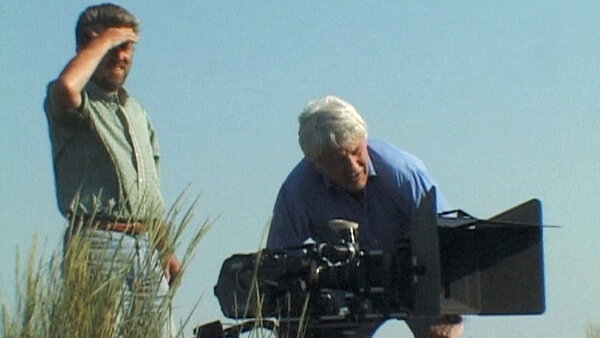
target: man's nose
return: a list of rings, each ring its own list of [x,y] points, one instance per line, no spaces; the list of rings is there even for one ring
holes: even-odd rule
[[[129,58],[130,57],[130,53],[127,47],[123,45],[115,47],[110,51],[112,57],[116,58],[120,60],[124,60]]]
[[[122,48],[118,48],[116,52],[116,57],[120,60],[128,60],[130,56],[130,55],[126,50]]]
[[[358,157],[351,155],[346,155],[345,158],[345,166],[348,171],[352,173],[353,173],[359,170],[360,166],[358,159]]]

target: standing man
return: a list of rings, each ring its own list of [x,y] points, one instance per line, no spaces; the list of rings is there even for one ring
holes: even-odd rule
[[[179,274],[180,263],[171,252],[161,262],[148,234],[152,226],[160,223],[164,216],[164,206],[159,185],[159,149],[156,133],[144,109],[122,86],[131,68],[135,45],[139,38],[139,22],[131,13],[119,6],[110,3],[89,7],[81,13],[76,26],[76,53],[56,79],[49,84],[44,106],[48,121],[53,158],[58,205],[61,213],[71,222],[65,238],[65,248],[74,237],[84,233],[91,238],[92,247],[88,265],[102,265],[107,275],[111,260],[139,265],[130,269],[125,279],[125,295],[136,293],[134,285],[150,273],[140,266],[149,266],[148,261],[156,261],[155,267],[166,267],[153,296],[160,300],[167,294],[168,286]],[[102,241],[100,248],[93,245]]]
[[[436,187],[438,212],[449,209],[448,204],[433,179],[419,159],[389,144],[367,138],[367,127],[362,117],[352,105],[335,96],[327,96],[319,100],[312,101],[299,117],[299,143],[305,156],[289,175],[281,187],[275,204],[273,217],[266,248],[277,249],[302,245],[309,238],[317,242],[335,244],[339,242],[337,235],[327,227],[329,220],[344,219],[360,224],[357,240],[363,250],[391,250],[407,231],[421,199],[432,187]],[[407,321],[416,337],[459,337],[464,329],[459,319],[457,324],[446,323],[439,318],[425,321]]]

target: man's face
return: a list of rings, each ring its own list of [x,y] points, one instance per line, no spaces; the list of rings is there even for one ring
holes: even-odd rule
[[[108,91],[116,91],[123,85],[131,68],[133,58],[134,46],[133,42],[126,42],[109,50],[102,59],[95,71],[92,77],[94,81],[97,84]]]
[[[356,193],[361,191],[366,186],[368,178],[368,165],[369,159],[366,140],[363,139],[355,144],[339,149],[328,149],[322,153],[320,157],[313,163],[317,171],[324,175],[341,188],[351,193]]]

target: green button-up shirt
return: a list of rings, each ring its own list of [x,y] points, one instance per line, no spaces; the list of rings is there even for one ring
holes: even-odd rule
[[[90,81],[86,86],[82,95],[83,102],[80,108],[67,111],[58,109],[48,93],[44,105],[49,124],[49,131],[52,148],[58,206],[63,215],[95,215],[102,217],[138,220],[145,220],[161,217],[164,212],[164,204],[160,193],[159,176],[159,149],[156,133],[145,111],[138,102],[122,90],[117,93],[108,93],[103,89]]]

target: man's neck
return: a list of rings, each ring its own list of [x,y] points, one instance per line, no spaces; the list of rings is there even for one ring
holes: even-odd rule
[[[127,100],[128,96],[128,95],[125,89],[121,86],[120,86],[116,89],[109,90],[104,86],[93,79],[91,79],[90,82],[95,87],[99,90],[103,92],[106,97],[110,97],[115,95],[118,97],[119,101],[123,106]]]
[[[98,87],[104,90],[108,94],[114,94],[119,92],[122,88],[122,86],[115,87],[113,86],[107,86],[104,84],[95,80],[92,78],[90,81],[92,82]]]

